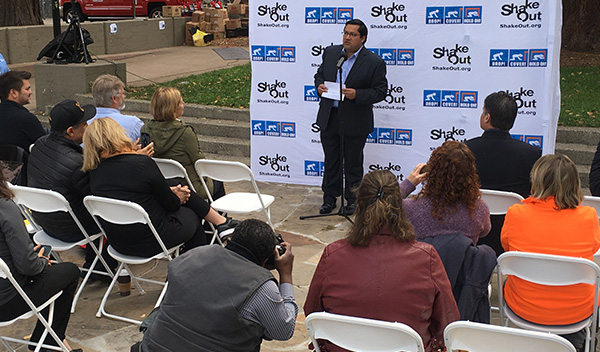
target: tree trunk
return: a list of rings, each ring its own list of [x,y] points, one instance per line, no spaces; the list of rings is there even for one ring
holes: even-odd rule
[[[562,39],[562,44],[565,49],[576,51],[596,51],[600,50],[600,27],[598,15],[600,14],[600,0],[563,0],[563,16]]]
[[[38,25],[43,24],[43,19],[41,14],[40,1],[38,0],[0,0],[0,27],[7,26],[15,26]]]

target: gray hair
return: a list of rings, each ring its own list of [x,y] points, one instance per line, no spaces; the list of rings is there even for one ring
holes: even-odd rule
[[[120,89],[124,87],[124,83],[117,77],[113,75],[108,74],[104,74],[97,77],[93,84],[92,89],[92,93],[96,106],[101,107],[110,107],[112,104],[112,98],[116,96],[120,93]]]

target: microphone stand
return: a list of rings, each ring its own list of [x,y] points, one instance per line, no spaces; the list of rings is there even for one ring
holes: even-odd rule
[[[340,64],[338,68],[339,86],[339,95],[338,112],[340,143],[340,151],[339,155],[340,161],[340,168],[339,175],[340,173],[341,196],[341,205],[337,213],[321,214],[302,216],[298,217],[301,220],[312,218],[316,218],[332,216],[342,216],[352,224],[354,224],[352,220],[346,212],[345,205],[345,193],[344,162],[344,143],[345,139],[344,132],[344,121],[342,113],[342,101],[343,97],[342,90],[343,86],[342,77],[342,65]]]

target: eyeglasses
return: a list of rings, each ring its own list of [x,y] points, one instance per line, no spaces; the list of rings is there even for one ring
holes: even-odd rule
[[[344,31],[343,34],[344,36],[357,37],[361,34],[354,32],[352,32]]]

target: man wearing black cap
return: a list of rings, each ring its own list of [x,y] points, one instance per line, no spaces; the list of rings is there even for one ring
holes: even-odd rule
[[[37,140],[31,152],[28,163],[28,186],[57,191],[65,197],[88,234],[95,234],[100,231],[82,203],[83,199],[89,192],[89,176],[80,170],[83,163],[83,157],[81,144],[88,120],[96,114],[96,108],[92,105],[80,105],[76,100],[65,100],[54,107],[50,113],[50,121],[51,133]],[[66,212],[46,213],[39,213],[33,212],[33,216],[35,221],[51,236],[64,241],[74,242],[85,238],[70,216]],[[85,267],[89,267],[95,255],[91,247],[87,245]],[[116,262],[108,256],[103,256],[111,267],[116,266]]]

